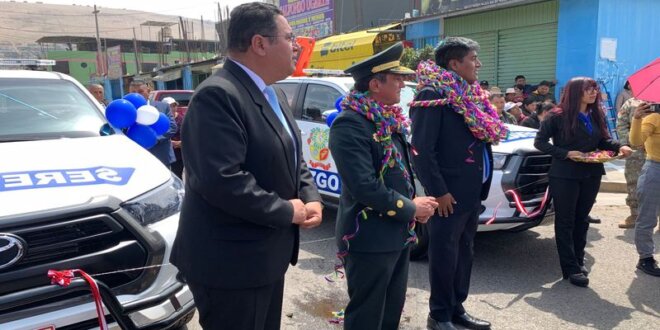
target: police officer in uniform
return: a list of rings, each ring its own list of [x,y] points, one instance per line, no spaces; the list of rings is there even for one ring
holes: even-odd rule
[[[354,87],[341,104],[342,110],[331,125],[329,146],[342,181],[342,188],[336,224],[336,232],[339,254],[343,258],[346,274],[350,300],[345,311],[344,329],[397,329],[405,300],[409,260],[409,248],[414,242],[414,224],[418,221],[424,223],[433,213],[437,204],[433,197],[416,197],[409,148],[406,138],[408,131],[408,121],[398,105],[401,89],[404,85],[404,75],[413,74],[412,70],[400,66],[399,61],[403,52],[402,44],[398,43],[388,49],[350,67],[345,72],[351,74],[356,82]]]

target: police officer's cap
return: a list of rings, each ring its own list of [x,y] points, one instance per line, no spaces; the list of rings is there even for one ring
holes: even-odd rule
[[[345,73],[352,75],[355,81],[368,77],[377,73],[389,73],[406,75],[415,73],[414,71],[406,67],[400,65],[400,60],[403,54],[404,47],[402,43],[399,42],[381,52],[353,65],[345,70]]]

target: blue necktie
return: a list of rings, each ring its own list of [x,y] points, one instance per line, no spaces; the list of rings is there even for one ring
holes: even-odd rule
[[[279,104],[275,90],[270,86],[266,86],[264,91],[268,97],[268,101],[271,107],[291,138],[293,142],[294,150],[294,161],[297,162],[297,148],[296,141],[281,109]]]

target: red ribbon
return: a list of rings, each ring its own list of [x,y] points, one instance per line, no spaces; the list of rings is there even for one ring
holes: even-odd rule
[[[105,318],[100,291],[96,282],[92,277],[85,272],[79,269],[74,269],[72,270],[64,270],[60,271],[54,270],[48,270],[48,276],[51,280],[51,284],[56,284],[63,287],[66,287],[70,285],[72,279],[75,278],[75,273],[78,273],[86,280],[90,287],[96,308],[99,325],[100,330],[109,330]]]
[[[508,193],[512,194],[517,210],[529,218],[535,217],[541,213],[544,209],[548,199],[549,195],[549,188],[547,188],[543,198],[540,206],[536,209],[530,213],[521,202],[520,197],[514,190],[508,190],[504,193]]]

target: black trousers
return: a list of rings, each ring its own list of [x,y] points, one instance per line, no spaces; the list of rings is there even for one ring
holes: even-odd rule
[[[284,277],[280,280],[270,285],[255,288],[243,289],[219,289],[193,283],[188,283],[193,295],[199,316],[199,322],[203,329],[210,330],[280,330],[283,293],[284,289]]]
[[[397,330],[405,301],[409,264],[409,248],[405,248],[401,251],[380,253],[363,253],[350,251],[345,258],[345,267],[348,287],[349,301],[345,311],[344,329],[351,330]]]
[[[549,183],[555,210],[555,238],[563,277],[580,272],[580,265],[583,265],[587,235],[589,224],[587,217],[592,208],[599,190],[601,180],[601,176],[596,176],[580,179],[571,179],[550,177]]]
[[[428,222],[429,230],[429,274],[431,289],[429,304],[431,317],[437,321],[444,322],[451,321],[453,315],[459,315],[466,312],[462,304],[468,297],[473,257],[473,243],[478,225],[478,216],[479,206],[460,214],[455,213],[446,218],[437,216],[432,217]]]

